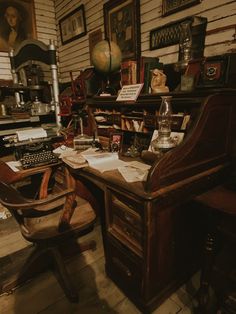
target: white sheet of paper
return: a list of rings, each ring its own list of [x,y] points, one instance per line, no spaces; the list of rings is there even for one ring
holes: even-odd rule
[[[17,171],[21,170],[17,167],[21,167],[21,162],[19,161],[10,161],[5,163],[15,172],[19,172]]]
[[[117,159],[118,160],[112,160],[103,162],[96,164],[89,164],[89,166],[101,172],[102,173],[106,171],[112,171],[110,170],[120,169],[118,168],[126,165],[126,162],[125,162],[121,160]]]
[[[149,170],[151,166],[137,161],[132,161],[134,162],[129,162],[125,165],[122,167],[117,168],[126,181],[131,183],[134,182],[141,181],[145,181],[147,177],[148,173],[148,169]]]
[[[42,128],[31,128],[33,129],[21,130],[16,132],[17,136],[19,141],[29,140],[32,139],[43,138],[47,137],[47,132]]]

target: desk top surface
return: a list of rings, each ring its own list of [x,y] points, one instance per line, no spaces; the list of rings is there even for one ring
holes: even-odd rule
[[[190,177],[184,180],[179,180],[179,181],[161,188],[153,192],[146,191],[145,187],[146,181],[132,183],[126,182],[118,170],[107,171],[102,173],[97,170],[88,166],[83,168],[77,169],[73,169],[69,167],[71,174],[75,176],[75,178],[79,179],[83,178],[93,183],[97,186],[104,191],[108,188],[119,192],[131,197],[138,201],[151,201],[155,200],[161,201],[165,201],[169,198],[171,199],[166,202],[181,202],[199,194],[199,191],[204,183],[204,188],[207,188],[206,180],[209,186],[218,179],[218,173],[221,172],[224,167],[222,166],[214,167],[211,169]]]

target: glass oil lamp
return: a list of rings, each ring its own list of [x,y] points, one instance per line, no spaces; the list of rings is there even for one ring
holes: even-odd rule
[[[180,59],[188,62],[191,58],[192,39],[191,28],[191,21],[186,21],[181,23],[180,44],[179,42],[180,48],[180,53],[181,57]]]
[[[167,151],[172,148],[176,146],[176,144],[177,144],[175,139],[171,137],[171,127],[172,115],[171,100],[172,96],[161,96],[162,100],[159,112],[158,121],[158,137],[152,141],[151,145],[152,149],[153,152],[158,153]]]
[[[192,39],[191,26],[191,22],[190,20],[186,20],[180,24],[180,28],[179,47],[179,60],[175,65],[175,70],[182,72],[187,68],[188,63],[192,58]]]

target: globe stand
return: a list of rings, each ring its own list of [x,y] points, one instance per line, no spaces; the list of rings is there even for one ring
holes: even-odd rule
[[[102,83],[103,86],[99,90],[97,94],[99,96],[108,96],[115,95],[116,93],[116,92],[115,88],[110,85],[110,81],[108,75],[105,80]]]

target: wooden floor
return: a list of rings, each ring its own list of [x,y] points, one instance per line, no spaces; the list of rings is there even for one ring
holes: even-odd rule
[[[118,288],[106,275],[104,269],[104,255],[101,234],[100,225],[97,225],[94,231],[85,237],[96,239],[97,247],[95,251],[88,251],[68,261],[67,267],[77,287],[80,297],[80,302],[77,304],[72,304],[68,302],[54,276],[51,272],[46,272],[38,276],[29,282],[18,288],[11,295],[2,294],[0,297],[0,314],[36,314],[34,313],[47,314],[53,313],[60,314],[68,314],[72,313],[87,314],[113,313],[136,314],[141,313],[124,295]],[[193,302],[191,297],[196,291],[198,284],[198,275],[195,275],[187,284],[182,287],[153,312],[155,314],[188,314],[193,313]],[[12,218],[0,221],[0,235],[1,239],[0,250],[0,268],[1,266],[1,261],[5,261],[8,256],[17,256],[19,251],[24,251],[28,244],[14,228],[14,224]],[[6,220],[9,225],[5,228]]]

